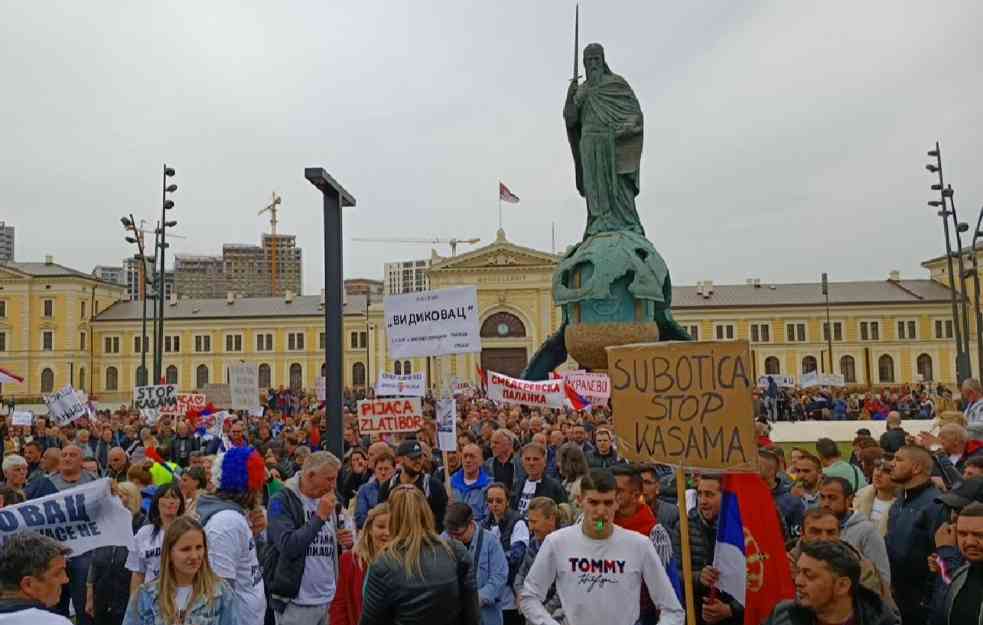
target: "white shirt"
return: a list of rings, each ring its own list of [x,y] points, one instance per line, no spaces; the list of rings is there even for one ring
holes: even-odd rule
[[[175,590],[174,606],[178,611],[182,611],[187,608],[193,587],[191,586],[178,586]]]
[[[983,399],[981,399],[968,406],[964,412],[967,419],[967,424],[971,425],[975,423],[983,423]]]
[[[254,537],[245,517],[235,510],[222,510],[211,517],[205,527],[208,547],[210,564],[216,575],[229,581],[238,606],[239,625],[263,625],[265,617],[266,603],[262,572],[258,561]]]
[[[521,515],[523,519],[527,518],[529,502],[534,498],[536,490],[541,480],[539,481],[534,481],[527,479],[524,484],[522,492],[518,501],[518,508],[517,512]]]
[[[12,613],[0,614],[0,625],[73,625],[69,619],[51,612],[37,608],[31,608]]]
[[[139,529],[134,537],[133,548],[129,550],[125,566],[130,571],[144,575],[144,582],[149,582],[158,578],[160,574],[161,562],[161,550],[165,531],[163,527],[154,534],[155,529],[153,525],[145,525]]]
[[[530,625],[558,625],[542,605],[553,582],[563,607],[566,625],[634,625],[639,617],[639,595],[643,579],[655,606],[661,611],[660,625],[683,625],[684,614],[655,548],[646,536],[615,526],[609,539],[597,540],[587,537],[579,524],[553,532],[547,537],[536,557],[520,593],[521,609]]]
[[[304,569],[297,597],[291,603],[306,606],[320,606],[329,604],[333,600],[336,590],[336,572],[337,568],[336,539],[334,527],[334,514],[323,524],[320,531],[308,547],[303,565]],[[310,498],[300,494],[300,498],[303,504],[306,523],[316,514],[319,500]]]
[[[870,517],[870,520],[876,524],[883,516],[887,514],[894,501],[883,501],[875,497],[873,501]]]

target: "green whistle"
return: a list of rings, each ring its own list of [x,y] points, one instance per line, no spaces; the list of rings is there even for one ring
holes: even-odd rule
[[[602,520],[597,520],[596,523],[596,530],[598,531],[602,531],[604,527],[604,521]]]

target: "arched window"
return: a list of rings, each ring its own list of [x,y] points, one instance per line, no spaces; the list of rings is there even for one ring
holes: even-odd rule
[[[893,359],[890,355],[884,354],[878,360],[879,381],[882,383],[894,383],[895,381],[894,364]]]
[[[840,358],[840,372],[844,379],[844,383],[856,383],[856,378],[855,361],[853,357],[849,355],[845,355]]]
[[[80,390],[85,390],[86,386],[86,371],[83,366],[79,371],[79,386]]]
[[[272,386],[271,371],[269,364],[264,363],[259,365],[258,370],[258,387],[264,391],[270,389]]]
[[[178,371],[177,366],[171,365],[166,368],[165,375],[165,379],[167,384],[176,385],[178,384]]]
[[[355,387],[363,387],[366,382],[366,372],[365,365],[360,362],[355,362],[352,367],[352,385]]]
[[[196,389],[203,389],[209,382],[209,371],[207,365],[202,364],[197,367],[196,372]]]
[[[52,370],[48,368],[44,368],[41,373],[41,393],[52,393],[54,385],[54,374]]]
[[[402,364],[400,361],[396,360],[394,363],[394,372],[397,376],[402,374]]]
[[[407,375],[412,373],[411,361],[407,360],[403,362],[403,375]]]
[[[118,390],[118,370],[114,367],[111,366],[106,368],[105,377],[105,390],[110,391],[114,391]]]
[[[779,358],[772,356],[766,358],[764,365],[765,365],[765,374],[776,375],[780,374],[780,363]]]
[[[137,367],[136,374],[136,378],[137,386],[143,386],[147,385],[147,373],[146,368],[141,365]]]
[[[289,380],[290,388],[296,391],[301,389],[303,385],[302,368],[299,363],[292,363],[289,369]]]
[[[916,363],[918,373],[921,375],[923,382],[933,381],[933,365],[931,356],[924,353],[918,356]]]
[[[817,371],[817,359],[813,356],[809,355],[802,359],[802,374],[813,372]]]
[[[507,312],[498,312],[488,317],[482,324],[480,331],[480,336],[484,338],[501,338],[526,337],[526,332],[525,327],[521,320],[515,315]]]

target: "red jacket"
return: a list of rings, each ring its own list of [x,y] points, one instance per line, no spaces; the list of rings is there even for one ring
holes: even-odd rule
[[[641,502],[638,506],[636,513],[630,517],[624,517],[616,514],[615,519],[615,524],[625,529],[635,531],[648,538],[653,527],[658,523],[650,507]]]
[[[359,564],[352,551],[344,551],[340,557],[336,593],[329,609],[329,622],[333,625],[358,625],[363,609],[363,584],[366,571]]]

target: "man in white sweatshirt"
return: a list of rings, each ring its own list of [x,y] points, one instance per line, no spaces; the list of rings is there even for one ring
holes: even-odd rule
[[[24,531],[8,537],[0,549],[0,625],[72,625],[67,618],[49,611],[59,601],[63,585],[69,581],[66,572],[67,562],[66,558],[70,551],[54,540],[31,531]]]
[[[553,532],[544,541],[526,578],[520,596],[522,611],[530,625],[559,625],[543,606],[549,588],[555,582],[567,625],[635,625],[639,616],[639,596],[643,579],[654,604],[661,612],[660,625],[683,625],[684,613],[653,545],[646,536],[614,526],[616,481],[610,471],[597,469],[581,479],[581,489],[583,516],[582,523]]]

